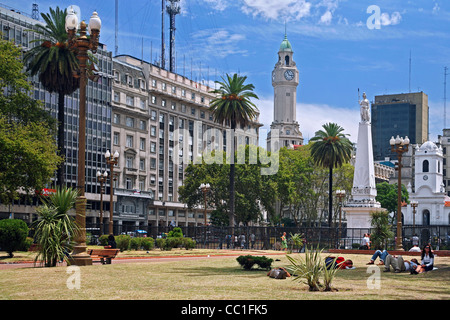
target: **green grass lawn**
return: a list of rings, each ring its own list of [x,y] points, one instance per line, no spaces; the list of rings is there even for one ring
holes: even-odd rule
[[[426,300],[439,299],[450,300],[450,257],[436,257],[437,270],[424,274],[417,275],[389,273],[380,272],[380,289],[369,289],[366,282],[372,274],[367,273],[366,263],[370,257],[363,255],[346,255],[345,259],[353,259],[356,269],[339,271],[332,285],[335,290],[331,292],[309,292],[306,284],[294,281],[290,278],[279,280],[269,278],[266,271],[258,270],[244,271],[238,264],[235,257],[215,256],[199,259],[186,259],[179,261],[167,261],[156,259],[121,263],[117,260],[110,265],[95,264],[91,266],[80,268],[80,289],[68,290],[67,281],[70,276],[67,272],[67,267],[63,266],[52,268],[38,268],[0,269],[0,299],[27,300],[41,299],[46,300],[70,300],[74,299],[91,300],[284,300],[331,299],[348,300],[369,299],[406,300],[415,299]],[[270,255],[274,260],[273,267],[288,267],[289,263],[285,255]],[[185,250],[176,250],[164,253],[170,256]],[[192,255],[202,253],[202,251],[188,251]],[[295,253],[290,255],[296,258],[299,254]],[[227,253],[225,250],[218,253]]]

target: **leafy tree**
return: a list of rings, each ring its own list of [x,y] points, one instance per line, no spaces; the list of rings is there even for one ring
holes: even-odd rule
[[[328,123],[323,125],[323,129],[316,132],[314,137],[309,140],[313,143],[311,146],[311,155],[316,164],[329,169],[329,215],[328,220],[330,228],[332,223],[333,199],[333,168],[338,168],[350,160],[353,145],[347,137],[347,134],[343,134],[344,129],[335,123]]]
[[[5,219],[0,221],[0,246],[1,250],[8,252],[10,258],[14,257],[13,252],[19,250],[23,247],[27,237],[28,233],[28,227],[23,220],[13,219]]]
[[[0,114],[0,198],[2,202],[8,204],[14,199],[18,198],[20,192],[25,192],[31,194],[37,190],[41,190],[49,182],[61,160],[56,153],[56,147],[53,138],[45,124],[39,123],[31,123],[27,125],[23,125],[19,123],[10,123]]]
[[[40,14],[45,22],[45,26],[37,24],[35,32],[42,35],[43,39],[34,40],[39,44],[25,54],[24,59],[27,64],[27,68],[31,75],[39,74],[39,79],[44,88],[49,92],[58,94],[58,150],[60,155],[65,155],[65,143],[64,139],[65,119],[64,115],[65,95],[69,95],[76,91],[79,87],[79,79],[74,76],[79,68],[79,64],[74,52],[68,47],[68,36],[65,27],[65,21],[67,14],[67,10],[61,10],[58,6],[55,10],[50,7],[50,14]],[[64,184],[64,164],[61,164],[57,173],[58,184],[61,188]]]
[[[210,109],[216,122],[224,124],[229,123],[232,131],[232,142],[230,146],[233,154],[235,149],[234,132],[238,125],[245,127],[257,117],[257,108],[250,99],[253,98],[258,99],[258,96],[253,92],[254,88],[254,84],[244,84],[247,78],[246,76],[239,76],[235,73],[232,77],[227,74],[225,80],[222,76],[222,81],[215,81],[221,87],[211,92],[221,96],[212,100],[210,105]],[[229,179],[230,186],[229,190],[230,194],[229,203],[229,226],[235,227],[235,166],[234,162],[230,164]]]
[[[386,209],[390,213],[395,213],[394,216],[395,218],[398,208],[398,184],[390,184],[387,182],[383,182],[376,185],[377,191],[377,195],[376,200],[380,203],[382,208]],[[402,184],[401,195],[402,202],[409,203],[409,195],[406,187]]]

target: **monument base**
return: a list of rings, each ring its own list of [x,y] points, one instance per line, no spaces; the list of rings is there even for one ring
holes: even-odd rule
[[[384,209],[379,206],[349,206],[342,209],[346,212],[347,224],[347,228],[352,229],[359,229],[357,228],[366,229],[371,229],[371,213],[374,212],[384,211]]]

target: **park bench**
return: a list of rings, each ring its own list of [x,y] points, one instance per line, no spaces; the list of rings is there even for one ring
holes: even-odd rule
[[[88,252],[92,259],[98,260],[103,264],[111,264],[111,260],[115,258],[119,252],[121,250],[119,249],[89,249]]]

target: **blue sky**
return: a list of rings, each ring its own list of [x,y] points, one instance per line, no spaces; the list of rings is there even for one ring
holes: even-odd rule
[[[271,83],[271,73],[277,60],[277,52],[284,35],[286,22],[288,38],[294,48],[294,57],[300,72],[300,84],[298,90],[297,118],[305,139],[311,138],[324,123],[332,121],[344,127],[351,136],[351,140],[356,142],[359,117],[358,90],[366,92],[371,101],[375,95],[394,93],[405,93],[409,91],[409,61],[411,52],[411,92],[422,91],[429,95],[430,117],[430,139],[435,140],[442,131],[444,124],[444,66],[450,67],[450,1],[442,0],[275,0],[181,0],[182,13],[177,16],[176,33],[177,72],[195,80],[213,81],[226,73],[238,72],[248,77],[260,99],[256,102],[261,112],[261,121],[268,130],[273,117],[273,89]],[[141,0],[129,1],[119,0],[119,54],[129,54],[148,61],[155,61],[159,58],[161,43],[161,0]],[[88,20],[92,11],[97,10],[103,22],[101,40],[114,53],[114,11],[114,0],[101,0],[52,1],[37,1],[41,12],[47,12],[49,7],[77,5],[81,8],[82,17]],[[1,0],[2,3],[30,13],[32,1],[17,0],[13,1]],[[373,21],[373,11],[367,12],[369,7],[374,5],[380,10],[380,28],[371,28]],[[448,86],[447,114],[450,115],[450,86]],[[168,48],[169,33],[167,28],[166,39]],[[166,28],[170,24],[166,15]]]

